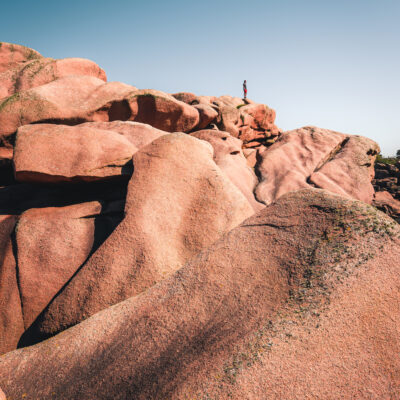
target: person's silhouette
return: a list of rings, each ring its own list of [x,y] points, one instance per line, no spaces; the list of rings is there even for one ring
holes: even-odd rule
[[[247,97],[247,84],[246,80],[244,80],[243,85],[244,99],[248,98]]]

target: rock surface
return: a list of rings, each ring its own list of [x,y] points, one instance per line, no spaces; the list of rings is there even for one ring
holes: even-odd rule
[[[91,202],[63,207],[54,207],[28,210],[20,216],[16,231],[16,248],[18,256],[18,276],[25,328],[29,327],[57,293],[81,267],[96,246],[108,236],[116,225],[120,222],[120,218],[113,223],[113,217],[109,218],[99,202]],[[112,225],[111,229],[107,229],[107,225]]]
[[[16,221],[16,217],[12,215],[0,215],[0,354],[16,349],[20,337],[24,331],[24,327],[19,289],[18,285],[15,252],[12,235]]]
[[[0,98],[10,96],[20,91],[29,89],[49,83],[59,78],[71,75],[93,76],[106,82],[106,73],[96,64],[89,60],[77,58],[69,58],[60,60],[56,60],[47,58],[39,58],[18,65],[0,74]]]
[[[190,135],[200,139],[209,142],[212,146],[214,150],[214,160],[221,169],[245,196],[256,212],[262,209],[264,205],[256,201],[253,192],[258,182],[258,180],[253,170],[248,166],[245,158],[242,152],[242,141],[233,137],[226,132],[211,130],[201,130],[193,133]]]
[[[95,128],[103,130],[109,130],[117,133],[125,137],[129,141],[138,149],[139,149],[147,145],[156,139],[168,133],[168,132],[163,131],[155,128],[150,125],[136,122],[128,121],[115,121],[111,122],[90,122],[78,125],[81,127],[86,127]]]
[[[184,92],[171,94],[106,80],[105,72],[92,61],[80,59],[52,60],[22,46],[0,43],[0,355],[0,385],[9,399],[255,399],[397,399],[400,388],[399,362],[400,302],[399,260],[400,256],[400,164],[394,159],[375,158],[380,148],[369,139],[309,126],[283,134],[275,124],[275,111],[265,105],[233,96],[202,96]]]
[[[315,189],[288,194],[226,235],[169,278],[142,294],[101,312],[58,336],[32,347],[15,351],[4,356],[0,363],[0,384],[8,396],[19,398],[25,393],[34,398],[115,399],[146,399],[150,398],[181,399],[206,396],[214,398],[304,398],[305,393],[311,398],[368,398],[372,392],[376,398],[392,398],[399,389],[399,346],[396,333],[400,327],[399,310],[391,308],[399,302],[399,226],[369,206]],[[374,250],[366,254],[365,248]]]
[[[218,239],[223,234],[239,224],[253,213],[251,206],[242,194],[219,169],[212,159],[212,150],[211,145],[181,133],[161,137],[135,154],[133,160],[135,168],[129,185],[125,210],[125,218],[110,236],[51,303],[45,311],[25,335],[24,344],[32,343],[39,339],[56,333],[81,321],[91,315],[122,300],[140,293],[162,280],[185,264],[189,259]]]
[[[389,215],[399,223],[400,223],[400,201],[394,198],[389,192],[385,191],[379,191],[374,194],[373,205],[384,212]]]
[[[19,45],[4,42],[0,42],[0,73],[2,73],[17,66],[30,61],[43,58],[40,53],[32,49]]]
[[[129,164],[133,154],[138,150],[129,140],[114,132],[89,127],[56,125],[52,124],[36,124],[24,126],[18,129],[13,159],[16,179],[21,182],[57,183],[62,182],[96,181],[122,177],[129,178],[132,172]]]
[[[256,198],[266,204],[270,204],[285,193],[309,187],[316,187],[329,190],[334,193],[371,203],[374,191],[371,182],[373,175],[373,165],[375,157],[379,150],[378,144],[369,139],[356,136],[351,136],[328,130],[314,127],[306,127],[283,134],[277,142],[263,152],[256,167],[262,179],[256,189]]]

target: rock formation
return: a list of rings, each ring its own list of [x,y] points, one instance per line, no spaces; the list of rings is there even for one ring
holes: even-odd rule
[[[275,124],[275,111],[265,105],[231,96],[200,96],[186,92],[172,94],[107,81],[105,72],[91,60],[77,59],[53,60],[23,46],[0,43],[0,355],[0,399],[211,399],[396,398],[400,390],[399,334],[400,328],[400,238],[399,166],[374,163],[380,147],[370,139],[309,126],[283,133]]]

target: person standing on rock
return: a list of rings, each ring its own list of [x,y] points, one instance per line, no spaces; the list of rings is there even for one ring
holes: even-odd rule
[[[246,80],[244,80],[243,85],[244,99],[248,98],[247,97],[247,84]]]

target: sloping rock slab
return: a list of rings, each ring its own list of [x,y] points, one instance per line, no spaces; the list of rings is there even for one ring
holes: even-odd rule
[[[0,73],[4,72],[21,64],[32,60],[44,58],[38,52],[34,50],[21,45],[12,44],[4,42],[0,42]]]
[[[131,161],[132,156],[137,150],[135,146],[121,135],[113,132],[87,127],[71,127],[62,125],[46,124],[25,125],[18,130],[13,159],[16,179],[21,182],[52,183],[107,180],[111,179],[130,178],[131,170],[127,164]]]
[[[322,188],[341,195],[357,199],[365,202],[371,205],[374,194],[374,189],[371,183],[374,176],[374,161],[376,156],[380,151],[379,146],[373,141],[367,138],[359,136],[350,136],[346,142],[342,143],[340,151],[334,154],[332,158],[310,176],[309,182],[317,187]]]
[[[17,269],[12,236],[16,221],[16,217],[12,215],[1,215],[0,218],[0,354],[2,354],[15,349],[21,336],[24,331],[24,327],[19,289],[17,279]]]
[[[264,205],[256,201],[253,192],[258,182],[258,180],[253,170],[248,165],[242,151],[242,143],[239,139],[232,137],[229,133],[216,130],[201,130],[193,133],[190,135],[199,139],[207,141],[213,146],[214,152],[214,161],[229,178],[240,190],[245,196],[256,212],[264,208]]]
[[[90,60],[79,58],[71,58],[56,60],[49,58],[40,58],[20,64],[0,74],[0,98],[10,96],[20,91],[29,89],[49,83],[59,78],[71,75],[93,76],[106,82],[106,73],[97,64]]]
[[[115,399],[180,399],[208,397],[221,399],[266,398],[277,399],[370,397],[371,392],[377,398],[392,398],[399,389],[398,331],[400,326],[399,297],[399,227],[383,214],[365,204],[315,189],[288,194],[226,235],[170,277],[142,294],[102,311],[80,324],[49,340],[32,347],[15,351],[4,356],[0,362],[0,385],[9,397],[19,398],[25,393],[32,398]],[[365,248],[374,250],[369,257],[365,253]]]
[[[112,122],[90,122],[78,125],[81,127],[87,127],[113,131],[125,137],[129,141],[138,149],[139,149],[147,145],[156,139],[168,133],[168,132],[157,129],[148,124],[141,123],[137,122],[127,121],[114,121]]]
[[[84,263],[95,247],[97,242],[112,232],[107,225],[113,225],[113,229],[122,218],[116,218],[115,224],[102,209],[102,205],[98,202],[91,202],[62,207],[53,207],[28,210],[20,216],[17,227],[16,239],[18,259],[18,276],[25,326],[29,327],[50,301]],[[118,209],[113,212],[115,220]]]
[[[341,149],[341,145],[348,136],[337,132],[313,127],[305,127],[300,129],[295,130],[284,133],[278,141],[262,153],[256,166],[261,180],[255,191],[257,200],[266,204],[269,204],[284,194],[288,192],[310,187],[309,178],[312,174],[326,162],[337,152]]]

